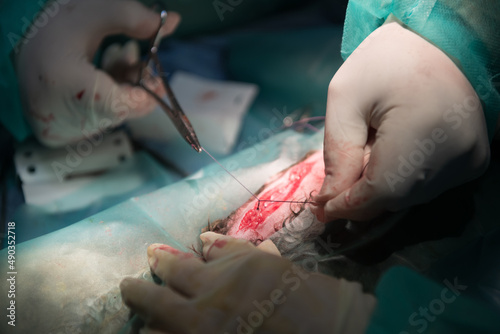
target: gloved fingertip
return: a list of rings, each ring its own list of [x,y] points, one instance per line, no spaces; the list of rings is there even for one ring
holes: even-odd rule
[[[153,272],[155,271],[158,265],[159,259],[154,255],[153,255],[148,258],[148,263],[150,267]]]
[[[336,184],[334,177],[330,175],[326,175],[323,181],[322,187],[321,188],[317,194],[312,197],[317,201],[325,201],[335,196],[335,182]]]
[[[148,257],[150,257],[154,255],[154,251],[159,247],[163,245],[164,244],[157,243],[153,243],[155,244],[151,244],[147,249],[147,253]]]
[[[214,232],[208,231],[210,232],[205,232],[201,234],[200,235],[200,239],[204,245],[212,244],[213,243],[222,237],[222,235]]]
[[[309,204],[313,207],[322,207],[327,201],[333,197],[333,194],[331,193],[318,193],[318,194],[311,197],[311,204]]]
[[[324,199],[326,200],[322,202],[318,200],[316,205],[311,205],[311,211],[315,216],[317,220],[325,224],[339,219],[341,219],[334,215],[332,215],[329,211],[329,209],[327,203],[330,199],[333,199],[330,197]]]
[[[272,240],[268,239],[266,239],[257,246],[257,248],[267,253],[274,255],[281,256],[281,254],[279,250]]]
[[[324,222],[324,215],[323,208],[319,206],[313,206],[312,204],[310,211],[315,215],[316,219],[320,221],[320,222]]]
[[[102,58],[102,62],[101,65],[103,69],[107,71],[108,70],[113,67],[113,66],[117,61],[119,59],[121,46],[117,43],[112,43],[114,44],[109,45],[104,51]]]
[[[120,283],[119,287],[122,292],[132,285],[141,282],[141,280],[128,277],[124,279],[120,282]]]
[[[362,207],[365,207],[368,202],[371,201],[373,194],[368,193],[364,192],[359,184],[356,185],[349,189],[347,189],[343,195],[343,206],[347,209],[358,209]]]
[[[179,13],[172,11],[168,11],[167,14],[167,18],[165,24],[161,27],[160,32],[160,34],[161,38],[162,38],[173,33],[181,21],[181,17]]]
[[[139,62],[139,60],[140,48],[138,42],[135,40],[129,40],[123,47],[123,52],[122,50],[121,58],[125,63],[129,65],[133,65]]]
[[[155,253],[160,252],[165,252],[174,255],[178,255],[183,254],[185,253],[175,248],[168,245],[160,244],[157,244],[150,246],[152,250],[151,255],[151,256],[155,256]],[[149,251],[148,254],[149,256]]]

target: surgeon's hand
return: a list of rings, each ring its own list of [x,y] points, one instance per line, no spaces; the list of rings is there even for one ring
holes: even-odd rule
[[[138,77],[138,47],[131,42],[122,49],[114,47],[105,57],[107,69],[119,67],[120,82],[105,72],[97,69],[92,64],[93,58],[103,38],[113,34],[124,34],[136,39],[148,39],[157,31],[161,16],[137,2],[129,0],[74,0],[64,4],[57,2],[49,3],[43,15],[47,16],[46,25],[40,23],[27,33],[16,57],[16,66],[26,115],[35,134],[42,143],[51,146],[60,146],[99,132],[109,131],[110,127],[118,125],[125,119],[143,116],[154,109],[156,102],[141,88],[132,86],[125,81],[136,82]],[[178,14],[169,12],[161,33],[164,37],[174,30],[180,19]],[[156,92],[162,95],[163,91],[158,80],[152,79],[146,84]]]
[[[489,145],[483,112],[480,101],[469,81],[447,55],[419,36],[394,22],[378,28],[355,50],[334,76],[329,86],[324,145],[325,168],[326,176],[321,191],[314,200],[321,203],[315,212],[319,219],[326,222],[341,218],[361,221],[370,219],[385,211],[395,211],[429,201],[444,191],[476,178],[485,171],[489,161]]]
[[[168,333],[207,333],[288,333],[363,333],[375,304],[374,296],[362,294],[360,285],[318,274],[311,274],[297,268],[289,261],[277,256],[278,252],[270,241],[263,242],[266,253],[246,241],[208,232],[201,235],[205,262],[190,254],[180,252],[168,246],[155,244],[148,248],[149,264],[156,275],[164,281],[164,287],[146,281],[127,278],[120,285],[124,302],[144,319],[148,329]]]

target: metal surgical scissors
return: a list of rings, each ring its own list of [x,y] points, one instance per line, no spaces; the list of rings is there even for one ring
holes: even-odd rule
[[[157,31],[150,41],[147,59],[141,64],[138,81],[136,85],[141,87],[156,100],[170,118],[181,135],[195,151],[201,152],[202,148],[198,140],[195,132],[189,120],[183,111],[176,98],[168,82],[165,77],[157,54],[158,50],[158,46],[161,39],[160,30],[166,21],[167,13],[164,9],[160,14],[160,23]],[[152,65],[154,68],[164,86],[169,104],[162,98],[145,85],[145,75],[153,75]]]

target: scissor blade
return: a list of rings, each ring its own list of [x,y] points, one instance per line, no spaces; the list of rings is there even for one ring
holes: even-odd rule
[[[172,109],[165,101],[143,84],[142,83],[141,87],[146,90],[149,94],[155,98],[162,108],[172,121],[174,125],[181,135],[188,143],[192,148],[198,152],[202,152],[202,148],[190,121],[182,110],[183,109]]]
[[[183,111],[176,98],[167,80],[166,79],[157,54],[158,50],[158,46],[161,39],[160,31],[165,22],[167,17],[167,11],[162,11],[160,15],[161,21],[156,33],[151,40],[148,60],[145,65],[141,70],[139,85],[144,89],[152,96],[153,96],[170,118],[181,135],[195,151],[201,152],[202,148],[198,140],[191,123]],[[149,89],[142,80],[144,69],[149,66],[151,62],[154,62],[157,74],[161,79],[167,95],[170,106],[160,97],[154,92]]]

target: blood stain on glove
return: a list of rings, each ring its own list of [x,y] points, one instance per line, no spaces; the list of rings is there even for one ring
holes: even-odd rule
[[[48,123],[54,120],[55,118],[54,114],[52,113],[51,113],[46,116],[32,110],[31,109],[30,113],[33,117],[34,118],[44,123]]]
[[[178,250],[174,248],[167,245],[160,245],[155,247],[154,246],[154,250],[162,250],[170,253],[176,255],[181,254],[181,251]]]
[[[76,98],[79,100],[81,100],[85,92],[85,90],[81,90],[81,91],[77,93]]]
[[[60,140],[61,138],[61,137],[54,134],[48,133],[50,132],[50,128],[44,128],[42,132],[42,137],[47,139],[56,140]]]
[[[167,252],[174,255],[178,256],[183,259],[188,258],[194,257],[194,254],[181,251],[170,246],[166,245],[159,244],[159,245],[150,246],[152,249],[153,253],[157,250],[159,250]]]
[[[214,247],[215,247],[219,249],[223,248],[229,242],[226,240],[217,239],[212,243],[207,251],[206,251],[204,255],[202,250],[198,253],[205,259],[208,258],[213,248]]]
[[[217,239],[213,244],[213,246],[218,248],[220,249],[224,247],[227,243],[229,241],[225,240]]]

